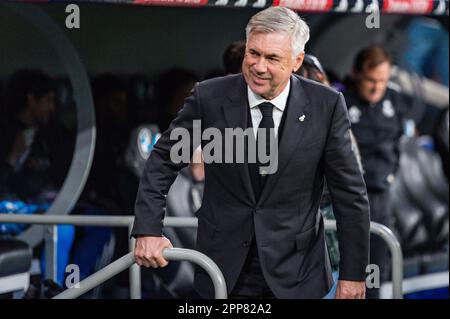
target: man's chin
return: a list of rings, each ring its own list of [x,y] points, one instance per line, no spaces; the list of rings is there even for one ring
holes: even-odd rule
[[[373,104],[376,104],[380,102],[382,98],[382,97],[373,97],[369,99],[369,102]]]
[[[251,90],[256,94],[262,96],[266,94],[268,90],[263,86],[253,84],[251,85],[250,86]]]
[[[379,102],[382,98],[382,96],[378,95],[374,96],[376,95],[366,95],[361,97],[367,102],[375,104]]]

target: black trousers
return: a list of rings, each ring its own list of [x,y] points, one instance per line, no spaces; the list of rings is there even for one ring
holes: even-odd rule
[[[230,299],[274,299],[276,298],[267,284],[262,272],[259,260],[257,247],[255,238],[253,238],[246,261],[236,284],[229,296]]]
[[[387,190],[380,192],[371,192],[370,189],[368,193],[370,208],[371,221],[382,224],[392,229],[393,225],[393,216],[389,191]],[[370,236],[370,264],[377,264],[380,270],[380,283],[387,280],[391,268],[389,264],[389,250],[385,241],[378,236],[371,233]],[[366,288],[366,299],[379,299],[379,289],[375,288]]]

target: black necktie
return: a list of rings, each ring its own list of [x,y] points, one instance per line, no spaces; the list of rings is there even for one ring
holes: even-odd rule
[[[249,163],[250,175],[255,194],[257,199],[258,199],[261,193],[267,177],[267,175],[260,175],[260,167],[263,166],[264,167],[269,165],[269,163],[261,163],[258,157],[259,151],[259,145],[258,140],[260,137],[257,133],[256,150],[256,163]],[[262,114],[262,119],[259,124],[258,129],[266,129],[265,136],[261,135],[261,138],[265,137],[266,141],[266,156],[270,156],[270,128],[274,129],[273,113],[273,109],[274,105],[268,102],[264,102],[259,105],[258,106]]]
[[[262,119],[258,127],[259,129],[261,128],[266,130],[265,134],[266,142],[266,155],[269,155],[270,145],[270,129],[275,127],[274,126],[273,115],[273,111],[274,105],[268,102],[265,102],[258,105],[258,106],[262,114]],[[257,140],[260,138],[258,133]]]

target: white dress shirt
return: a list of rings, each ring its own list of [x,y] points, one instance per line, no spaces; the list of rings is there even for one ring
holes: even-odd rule
[[[248,97],[249,105],[251,113],[253,127],[255,138],[257,134],[257,129],[262,119],[262,114],[258,106],[260,104],[264,102],[269,102],[275,106],[273,109],[273,115],[274,127],[276,136],[277,136],[282,116],[287,103],[288,98],[290,89],[290,79],[285,88],[278,96],[271,100],[267,100],[252,91],[249,86],[247,86],[248,92]]]

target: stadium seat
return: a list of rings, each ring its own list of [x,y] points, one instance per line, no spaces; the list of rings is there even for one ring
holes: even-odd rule
[[[32,255],[30,247],[22,241],[10,239],[0,239],[0,294],[23,290],[21,291],[26,291],[28,288],[30,279],[29,270],[31,265]]]
[[[427,184],[432,192],[437,195],[440,200],[448,205],[449,201],[449,186],[448,182],[443,173],[442,163],[440,159],[438,154],[428,151],[424,149],[418,148],[417,151],[417,157],[420,168],[424,175]]]
[[[442,251],[437,253],[429,254],[425,254],[421,256],[421,260],[422,272],[426,274],[446,271],[447,273],[448,271],[448,250],[446,251]]]
[[[418,154],[419,150],[414,140],[410,140],[403,144],[403,151],[400,160],[400,166],[403,167],[400,171],[399,176],[405,186],[410,198],[414,201],[415,205],[421,209],[424,215],[424,221],[430,237],[428,244],[430,249],[439,247],[448,237],[448,205],[442,201],[432,190],[428,184],[423,172],[422,168],[419,164]],[[426,197],[428,200],[421,200]]]
[[[424,246],[428,240],[428,233],[423,220],[423,214],[419,207],[418,208],[409,197],[404,185],[401,179],[396,179],[391,189],[391,194],[394,214],[396,222],[396,230],[398,231],[402,247],[404,252],[414,251]]]

